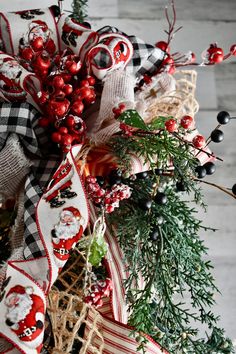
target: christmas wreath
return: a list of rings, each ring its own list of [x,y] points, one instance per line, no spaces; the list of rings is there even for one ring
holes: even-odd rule
[[[86,1],[74,1],[72,15],[63,14],[61,6],[10,13],[0,13],[0,37],[1,41],[0,64],[0,157],[1,168],[0,233],[2,267],[0,269],[0,353],[138,353],[234,353],[232,342],[217,325],[218,318],[211,310],[217,290],[211,272],[212,264],[204,257],[208,250],[198,235],[200,229],[208,229],[197,217],[194,203],[205,207],[200,188],[201,183],[213,185],[202,178],[215,172],[215,160],[222,160],[209,149],[209,142],[220,143],[224,136],[221,127],[234,118],[224,110],[217,115],[218,124],[207,139],[198,132],[194,117],[199,108],[195,97],[196,71],[183,69],[189,65],[212,66],[236,54],[236,44],[232,45],[227,55],[215,42],[202,53],[202,63],[197,63],[194,53],[171,53],[171,41],[180,28],[176,28],[176,15],[174,2],[166,9],[167,39],[152,45],[133,35],[128,35],[113,26],[106,26],[96,31],[85,20]],[[199,338],[196,321],[209,329],[206,338]],[[236,199],[236,184],[231,190],[214,185]],[[190,306],[186,306],[185,295],[190,294]]]

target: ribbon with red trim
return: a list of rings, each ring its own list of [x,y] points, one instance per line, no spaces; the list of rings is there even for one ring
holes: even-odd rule
[[[1,318],[0,319],[0,337],[6,338],[6,341],[12,344],[12,348],[8,353],[14,353],[19,352],[27,354],[34,354],[39,353],[42,347],[44,330],[44,319],[46,308],[46,298],[51,287],[68,258],[87,225],[89,217],[89,211],[86,196],[78,170],[74,158],[82,147],[80,146],[74,146],[66,156],[53,176],[49,186],[37,205],[36,212],[36,221],[39,234],[45,250],[46,256],[37,258],[20,261],[12,261],[8,262],[5,282],[2,288],[0,307]]]

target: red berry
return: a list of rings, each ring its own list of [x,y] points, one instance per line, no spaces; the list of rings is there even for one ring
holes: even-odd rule
[[[50,124],[50,120],[48,118],[44,117],[42,117],[41,119],[40,117],[39,124],[40,127],[44,127],[44,128],[48,126]]]
[[[39,104],[43,105],[44,104],[47,102],[48,98],[48,94],[46,92],[42,92],[42,91],[38,93],[38,100]]]
[[[65,84],[63,77],[59,76],[55,76],[53,79],[52,84],[53,84],[54,88],[58,89],[62,89]]]
[[[67,115],[66,121],[66,125],[69,127],[73,127],[75,123],[75,121],[74,116],[70,115],[68,117]]]
[[[66,96],[69,96],[73,91],[73,86],[71,84],[68,84],[64,85],[62,89]]]
[[[91,76],[88,76],[87,79],[89,83],[90,86],[94,86],[96,82],[95,78]]]
[[[62,118],[66,113],[67,112],[70,105],[70,103],[67,99],[61,100],[51,99],[48,106],[49,114],[57,117],[58,118]]]
[[[60,143],[62,139],[62,137],[60,133],[59,132],[56,132],[52,133],[51,137],[52,141],[56,143]]]
[[[106,212],[109,213],[113,212],[115,208],[113,205],[109,205],[107,206],[106,207]]]
[[[192,126],[194,121],[193,117],[187,115],[183,117],[182,118],[180,123],[181,125],[184,129],[190,129]]]
[[[122,104],[119,104],[119,109],[123,112],[125,110],[126,106],[124,103],[120,103]]]
[[[236,56],[236,44],[233,44],[230,48],[230,53],[234,56]]]
[[[84,105],[82,101],[80,100],[78,100],[74,102],[71,108],[72,113],[76,115],[80,116],[83,111],[84,107]]]
[[[112,199],[108,197],[107,196],[104,200],[104,203],[107,204],[111,204],[112,203]]]
[[[44,43],[43,39],[42,37],[38,37],[36,38],[31,41],[31,45],[34,51],[38,51],[43,49]]]
[[[62,136],[62,141],[63,145],[67,145],[68,146],[69,144],[70,146],[73,140],[72,136],[69,134],[64,134],[66,135]]]
[[[118,108],[114,107],[112,110],[113,114],[114,112],[115,117],[119,117],[121,114],[121,110]]]
[[[93,104],[94,103],[96,98],[96,94],[95,93],[91,94],[89,97],[85,97],[84,101],[85,101],[86,104]]]
[[[168,132],[173,132],[177,130],[177,123],[175,119],[169,119],[169,120],[165,122],[165,127]]]
[[[219,63],[223,61],[224,57],[224,55],[220,53],[216,53],[211,56],[209,58],[210,63]]]
[[[194,147],[199,148],[201,148],[204,144],[205,146],[206,141],[205,143],[205,138],[201,135],[197,135],[193,138],[192,142],[194,146]]]
[[[34,55],[33,50],[29,47],[25,48],[21,51],[21,56],[24,60],[28,61],[32,61],[30,60],[32,59]]]
[[[91,96],[92,93],[93,95],[93,90],[90,89],[92,88],[86,87],[82,87],[80,90],[81,97],[82,99],[87,98]]]
[[[67,134],[68,133],[68,129],[66,127],[62,126],[60,127],[59,127],[58,131],[62,134]]]
[[[170,51],[170,49],[167,43],[168,42],[162,41],[158,41],[160,42],[155,43],[155,47],[156,47],[162,50],[163,51],[167,52],[168,54]]]
[[[79,71],[81,67],[81,63],[80,62],[76,63],[75,61],[67,61],[65,65],[67,70],[73,75],[77,74]]]
[[[89,87],[90,85],[88,80],[82,80],[80,83],[80,87]]]
[[[100,190],[96,191],[95,195],[98,197],[102,197],[105,193],[106,192],[102,189],[98,189]]]

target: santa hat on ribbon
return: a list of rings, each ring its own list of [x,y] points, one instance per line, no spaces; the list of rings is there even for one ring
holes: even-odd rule
[[[23,295],[24,294],[29,294],[29,295],[33,293],[33,288],[30,286],[25,287],[21,285],[15,285],[15,286],[11,288],[8,292],[6,296],[7,297],[12,294],[14,293]]]
[[[81,218],[81,214],[80,214],[79,210],[73,207],[68,207],[63,209],[63,212],[65,215],[68,211],[68,214],[71,214],[72,213],[76,219],[80,219]]]

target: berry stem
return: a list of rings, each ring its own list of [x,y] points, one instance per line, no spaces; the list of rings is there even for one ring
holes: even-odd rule
[[[235,195],[231,192],[229,192],[227,188],[221,186],[214,183],[213,183],[200,179],[194,177],[193,179],[196,181],[212,186],[224,192],[229,195],[235,199],[236,199],[236,195]]]

